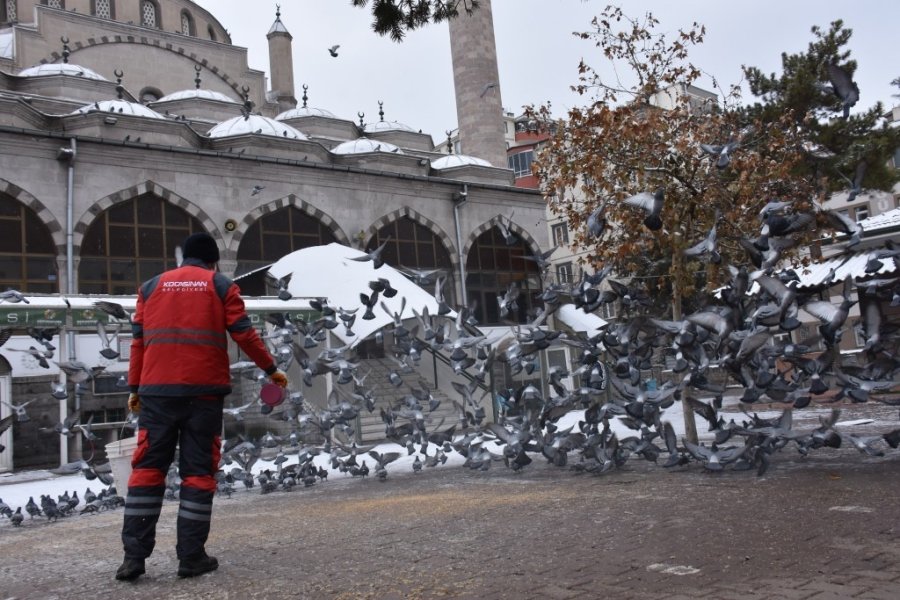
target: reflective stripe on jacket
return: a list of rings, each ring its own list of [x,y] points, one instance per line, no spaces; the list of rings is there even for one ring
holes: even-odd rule
[[[141,394],[160,396],[224,395],[231,392],[228,349],[226,332],[233,338],[252,361],[269,374],[275,371],[274,361],[250,321],[236,285],[224,275],[204,267],[199,261],[187,258],[181,267],[168,271],[144,283],[139,290],[136,311],[132,319],[133,336],[129,369],[129,384]]]

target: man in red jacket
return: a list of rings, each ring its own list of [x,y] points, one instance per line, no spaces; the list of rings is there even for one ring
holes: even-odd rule
[[[178,576],[191,577],[215,570],[219,562],[204,551],[210,528],[213,495],[217,489],[214,474],[218,470],[224,396],[231,393],[227,333],[274,382],[286,388],[288,378],[276,368],[273,359],[248,318],[237,285],[215,270],[220,255],[215,240],[207,233],[196,233],[184,240],[182,265],[146,281],[139,289],[136,311],[132,319],[133,337],[128,377],[132,392],[128,407],[140,413],[137,447],[133,455],[122,532],[125,560],[116,572],[116,580],[135,580],[145,572],[144,562],[154,549],[156,527],[164,496],[166,475],[179,443],[180,504],[177,521]]]

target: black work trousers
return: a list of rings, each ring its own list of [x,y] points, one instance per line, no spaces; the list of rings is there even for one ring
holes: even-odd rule
[[[203,555],[210,528],[213,496],[216,490],[215,474],[220,459],[223,400],[222,396],[180,397],[159,397],[141,396],[141,409],[138,425],[138,443],[132,458],[132,473],[128,483],[122,538],[126,558],[142,559],[151,555],[155,545],[156,527],[160,514],[167,484],[166,477],[175,455],[176,445],[180,446],[178,470],[180,484],[176,550],[179,560]]]

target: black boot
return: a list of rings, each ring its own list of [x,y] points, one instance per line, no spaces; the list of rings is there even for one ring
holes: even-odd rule
[[[217,558],[208,556],[205,552],[192,558],[180,559],[179,566],[177,573],[179,577],[192,577],[216,570],[218,566]]]
[[[131,581],[135,580],[141,575],[145,573],[145,566],[144,559],[125,558],[123,562],[117,570],[115,576],[116,580],[125,581]]]

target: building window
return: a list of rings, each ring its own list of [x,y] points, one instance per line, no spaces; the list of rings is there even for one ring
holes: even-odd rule
[[[57,250],[48,228],[32,210],[11,197],[0,194],[0,290],[15,289],[23,292],[42,293],[58,293]]]
[[[392,266],[420,271],[439,270],[445,277],[453,272],[449,254],[440,240],[431,230],[407,217],[402,217],[379,229],[366,246],[370,252],[386,241],[389,241],[382,254],[383,261]],[[430,277],[431,283],[417,282],[430,292],[434,292],[433,283],[437,277]],[[448,298],[452,293],[452,285],[445,284],[444,291]]]
[[[250,226],[242,239],[237,255],[237,275],[246,274],[259,268],[268,266],[290,253],[308,247],[330,244],[337,241],[332,231],[324,224],[314,217],[293,206],[289,206],[264,215]],[[259,277],[249,281],[239,283],[242,293],[250,295],[265,295],[265,281]]]
[[[141,24],[146,27],[161,28],[161,25],[159,17],[159,11],[155,2],[151,0],[143,0],[141,4]]]
[[[166,270],[175,267],[175,249],[192,233],[204,231],[200,221],[183,210],[152,194],[146,194],[137,198],[116,204],[101,214],[90,224],[83,238],[79,268],[79,293],[92,294],[135,294],[141,283]]]
[[[897,148],[894,153],[892,158],[893,166],[896,169],[900,169],[900,148]],[[9,20],[13,20],[12,18]]]
[[[217,41],[217,37],[213,26],[209,24],[208,29],[208,33],[209,39],[213,41]]]
[[[601,305],[599,311],[601,318],[607,320],[611,320],[616,318],[615,302],[608,302]]]
[[[41,4],[45,5],[51,8],[64,9],[65,5],[64,0],[42,0]]]
[[[92,14],[95,16],[106,19],[114,19],[115,17],[113,0],[92,0]]]
[[[868,205],[863,205],[865,206],[860,206],[855,209],[855,218],[857,222],[867,219],[869,216],[869,212]]]
[[[466,265],[466,286],[469,297],[469,306],[473,308],[477,321],[483,325],[500,325],[507,319],[521,324],[527,322],[528,312],[537,302],[537,297],[541,292],[541,278],[536,262],[524,259],[533,253],[526,243],[520,239],[515,245],[508,246],[497,227],[493,227],[476,239],[468,253]],[[497,296],[507,290],[512,282],[521,290],[517,301],[518,309],[516,313],[508,315],[503,321],[500,317]]]
[[[557,276],[557,282],[561,284],[566,283],[573,283],[573,267],[571,262],[567,263],[560,264],[556,266]]]
[[[508,167],[513,170],[516,177],[523,177],[532,175],[531,167],[534,156],[534,150],[529,150],[527,151],[514,154],[508,157]]]
[[[556,246],[563,246],[568,244],[569,242],[567,223],[564,222],[553,225],[551,228],[553,243]]]
[[[17,7],[16,0],[4,0],[3,4],[0,6],[0,10],[3,10],[3,14],[0,14],[0,22],[13,22],[17,21]]]
[[[194,36],[195,32],[193,20],[190,14],[186,11],[182,11],[181,16],[181,33],[190,36]]]

